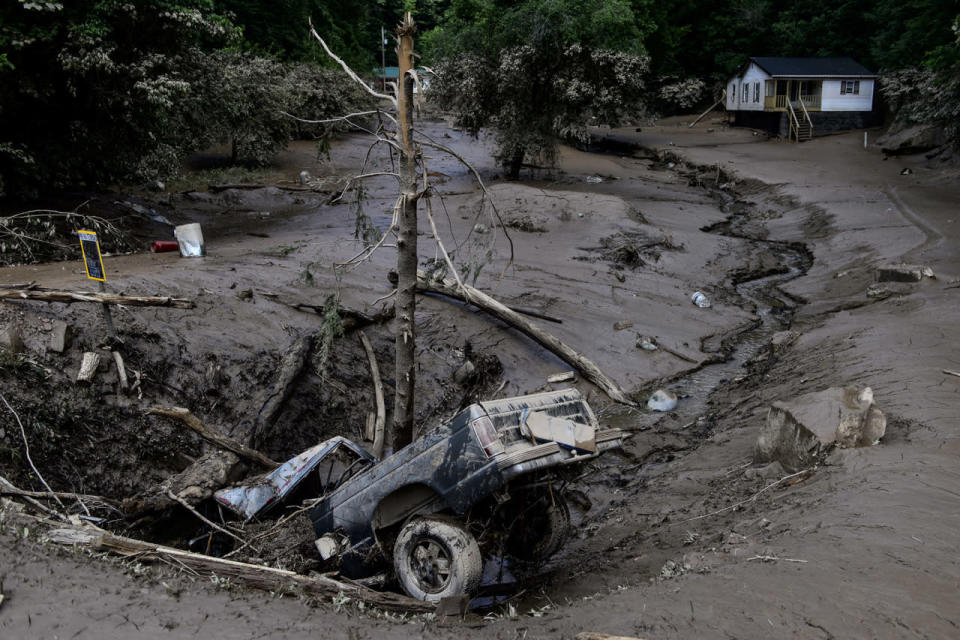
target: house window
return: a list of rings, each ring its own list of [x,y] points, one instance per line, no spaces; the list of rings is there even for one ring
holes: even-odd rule
[[[742,102],[746,103],[749,102],[749,83],[742,83]]]
[[[848,94],[859,95],[859,87],[860,83],[859,80],[842,80],[841,83],[841,95]]]
[[[775,83],[771,80],[767,80],[765,83],[765,97],[771,97],[774,95],[774,91]]]
[[[754,102],[759,103],[760,101],[760,82],[755,82],[754,87]]]

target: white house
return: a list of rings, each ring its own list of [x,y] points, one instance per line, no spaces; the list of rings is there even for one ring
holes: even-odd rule
[[[874,91],[876,75],[849,57],[786,58],[772,57],[752,57],[726,84],[726,109],[735,114],[735,124],[767,129],[800,140],[809,138],[815,132],[844,130],[872,126],[878,118],[874,111]]]

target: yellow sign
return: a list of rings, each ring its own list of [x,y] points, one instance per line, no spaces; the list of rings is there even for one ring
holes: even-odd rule
[[[106,281],[105,275],[99,243],[96,232],[80,230],[78,231],[85,268],[88,278],[102,282]]]

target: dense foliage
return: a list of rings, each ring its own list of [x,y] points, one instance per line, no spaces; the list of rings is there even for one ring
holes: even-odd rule
[[[621,114],[639,107],[648,66],[642,43],[642,35],[628,3],[608,0],[534,0],[518,3],[489,0],[453,0],[443,25],[432,32],[427,41],[434,56],[444,59],[431,89],[431,98],[457,114],[458,123],[474,133],[490,125],[497,131],[498,158],[516,178],[525,158],[534,158],[550,162],[560,139],[587,140],[586,126],[595,117],[604,122],[615,122]]]
[[[885,98],[896,115],[899,125],[904,126],[933,123],[942,125],[948,138],[956,146],[960,145],[960,71],[960,16],[953,23],[954,39],[952,43],[939,47],[930,53],[927,65],[888,72],[881,77],[881,84]]]
[[[404,10],[412,10],[419,28],[418,45],[425,64],[439,67],[448,81],[437,93],[471,130],[494,124],[500,138],[500,155],[512,167],[521,153],[548,157],[557,138],[580,138],[591,116],[610,121],[642,100],[651,109],[692,108],[711,99],[714,87],[752,55],[850,55],[873,70],[888,72],[884,85],[890,103],[909,121],[956,119],[958,47],[952,27],[960,11],[960,0],[685,0],[273,0],[8,0],[0,5],[0,193],[35,194],[41,189],[160,177],[173,172],[184,155],[217,141],[233,141],[236,160],[262,164],[299,129],[279,111],[317,117],[344,110],[357,95],[338,75],[308,36],[306,22],[309,17],[336,50],[361,74],[370,74],[385,51],[386,65],[393,65],[393,40],[383,45],[381,28],[389,35]]]
[[[214,8],[212,0],[189,0],[130,3],[117,0],[78,0],[70,3],[21,1],[0,7],[0,49],[3,53],[0,75],[0,192],[27,197],[46,189],[80,185],[91,187],[119,180],[155,179],[175,173],[183,156],[220,141],[233,141],[237,160],[262,164],[297,131],[296,123],[280,111],[316,118],[350,108],[358,95],[339,74],[313,67],[291,67],[269,60],[231,52],[241,40],[240,30]]]

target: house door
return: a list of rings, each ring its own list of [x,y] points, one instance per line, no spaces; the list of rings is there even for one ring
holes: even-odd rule
[[[788,81],[789,93],[789,99],[791,103],[796,103],[799,94],[799,90],[801,82],[797,81]]]

